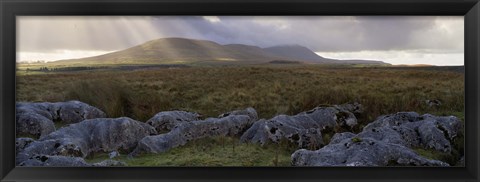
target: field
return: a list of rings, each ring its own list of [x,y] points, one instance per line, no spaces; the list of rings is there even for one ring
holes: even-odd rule
[[[224,112],[251,107],[255,108],[260,118],[268,119],[279,114],[293,115],[320,105],[329,105],[356,102],[363,104],[365,112],[359,119],[360,125],[352,132],[359,132],[362,127],[381,115],[404,111],[411,111],[441,115],[454,115],[463,119],[464,103],[464,74],[459,68],[451,69],[447,67],[409,68],[400,69],[385,67],[343,67],[315,65],[279,64],[278,65],[191,67],[176,67],[145,69],[104,69],[80,71],[26,72],[24,66],[17,74],[17,101],[48,102],[79,100],[94,106],[106,112],[109,117],[126,116],[144,122],[160,111],[175,110],[185,110],[199,113],[204,117],[215,117]],[[215,166],[219,165],[254,166],[288,166],[292,148],[287,145],[262,147],[252,144],[239,143],[237,138],[227,138],[202,139],[163,154],[153,155],[146,155],[130,160],[124,154],[120,158],[130,165],[202,165]],[[437,106],[428,106],[425,100],[438,100],[442,103]],[[99,154],[92,161],[98,160],[107,156]],[[250,162],[244,158],[255,159],[259,162]],[[441,155],[432,154],[428,157],[436,158]]]

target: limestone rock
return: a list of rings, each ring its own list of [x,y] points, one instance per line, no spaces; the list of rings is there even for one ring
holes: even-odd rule
[[[414,112],[399,112],[395,114],[385,115],[379,117],[374,121],[366,126],[365,126],[363,130],[369,130],[372,128],[374,128],[382,126],[398,126],[406,123],[418,121],[422,119],[422,118],[418,113]]]
[[[103,118],[107,115],[102,111],[94,107],[79,101],[69,101],[67,102],[62,102],[50,103],[48,102],[38,103],[20,102],[16,104],[16,129],[17,135],[32,135],[38,138],[44,137],[55,130],[54,122],[73,123],[79,122],[86,119]]]
[[[281,139],[286,139],[291,142],[297,144],[299,148],[304,148],[311,147],[315,148],[323,145],[322,132],[331,131],[336,128],[341,127],[350,129],[357,124],[357,120],[354,114],[362,112],[361,105],[357,103],[352,104],[336,105],[328,107],[318,107],[309,111],[300,113],[294,116],[280,115],[268,120],[260,120],[257,122],[242,135],[241,141],[245,142],[260,143],[262,146],[268,142],[278,143]]]
[[[109,158],[112,159],[116,157],[119,157],[120,155],[120,153],[116,151],[113,151],[109,153]]]
[[[55,126],[53,121],[39,114],[34,112],[30,112],[20,113],[17,110],[16,121],[16,132],[17,136],[27,136],[37,138],[37,139],[41,137],[45,136],[54,131],[55,131]]]
[[[78,157],[85,157],[94,152],[108,152],[120,150],[130,151],[135,148],[139,140],[146,136],[152,135],[156,135],[155,129],[149,125],[134,120],[126,117],[120,118],[101,118],[86,120],[79,123],[72,124],[67,127],[62,128],[37,141],[33,142],[17,155],[17,162],[21,162],[30,158],[36,155],[56,155]]]
[[[425,100],[426,105],[430,107],[437,107],[443,104],[442,103],[440,100],[434,99],[432,100]]]
[[[391,165],[398,166],[450,166],[446,163],[441,161],[427,159],[417,154],[410,149],[402,145],[389,143],[369,138],[359,138],[353,139],[348,138],[333,144],[332,143],[316,151],[311,151],[303,149],[298,150],[292,154],[292,165],[295,166],[387,166]]]
[[[181,123],[194,121],[195,120],[199,120],[197,119],[201,116],[199,114],[190,112],[182,111],[163,111],[165,112],[160,112],[146,122],[148,124],[152,126],[156,129],[157,132],[162,133],[170,131],[172,128]]]
[[[349,132],[339,133],[335,134],[328,145],[316,151],[309,151],[304,149],[298,150],[292,155],[292,164],[298,166],[379,166],[394,165],[429,166],[449,166],[444,162],[427,159],[417,154],[410,148],[414,147],[416,148],[421,147],[427,149],[433,149],[447,153],[452,151],[452,143],[461,133],[461,123],[458,118],[451,116],[435,116],[428,114],[422,115],[412,112],[401,112],[399,113],[382,116],[365,127],[362,132],[355,134]]]
[[[250,107],[243,110],[237,110],[225,113],[222,114],[217,117],[221,118],[226,117],[230,115],[245,115],[249,116],[252,120],[257,120],[258,118],[258,117],[257,113],[255,109],[251,107]]]
[[[224,117],[218,118],[208,118],[204,120],[200,120],[191,122],[184,122],[177,125],[169,132],[155,136],[148,136],[139,141],[137,148],[129,156],[135,156],[142,153],[159,153],[164,152],[172,148],[184,145],[188,142],[201,138],[217,136],[234,136],[239,134],[246,130],[249,127],[257,120],[257,115],[255,110],[250,108],[243,111],[236,111]]]
[[[460,135],[462,135],[461,131],[462,125],[459,119],[453,116],[434,116],[430,114],[425,114],[421,116],[419,114],[412,112],[398,112],[400,113],[382,116],[375,121],[367,125],[359,135],[362,136],[367,136],[388,142],[397,143],[410,147],[421,147],[429,149],[433,149],[444,152],[451,152],[452,148],[452,142]]]
[[[16,138],[16,152],[17,154],[22,151],[23,151],[26,146],[35,141],[31,138]]]
[[[344,132],[342,133],[338,133],[334,134],[332,138],[330,139],[330,143],[328,144],[333,144],[338,143],[344,140],[349,138],[353,138],[355,135],[354,133],[348,132]]]

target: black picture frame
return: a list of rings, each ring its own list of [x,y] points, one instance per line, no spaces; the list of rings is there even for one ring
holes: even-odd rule
[[[480,4],[478,0],[296,0],[228,0],[206,0],[202,1],[194,0],[106,0],[100,1],[84,0],[0,0],[0,56],[0,70],[0,177],[1,181],[113,181],[117,180],[128,181],[301,181],[427,181],[479,181],[479,164],[480,128],[478,123],[480,112],[479,84],[480,70],[479,58],[480,54]],[[355,168],[341,167],[298,167],[294,168],[284,167],[279,168],[259,167],[136,167],[107,167],[99,168],[49,167],[15,167],[15,114],[16,26],[15,17],[21,15],[178,15],[459,15],[465,17],[465,135],[465,167],[413,167],[409,168],[381,167]]]

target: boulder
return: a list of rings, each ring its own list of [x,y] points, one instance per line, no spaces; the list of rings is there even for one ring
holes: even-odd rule
[[[117,151],[113,151],[109,153],[109,158],[112,159],[116,157],[119,157],[120,155],[121,154]]]
[[[54,103],[44,102],[40,103],[20,102],[16,103],[16,129],[17,135],[27,135],[39,138],[43,137],[56,130],[55,127],[54,122],[71,123],[76,123],[86,119],[103,118],[107,115],[102,111],[94,107],[79,101],[69,101],[67,102],[58,102]]]
[[[409,148],[402,145],[385,142],[369,138],[347,138],[337,143],[330,144],[316,151],[311,151],[303,149],[295,151],[292,155],[292,165],[295,166],[450,166],[446,163],[441,161],[427,159],[417,154]]]
[[[190,112],[182,111],[163,111],[165,112],[160,112],[146,122],[148,124],[152,126],[156,129],[156,131],[160,133],[164,133],[169,131],[175,126],[181,123],[194,121],[195,120],[199,120],[197,119],[201,116],[199,114]]]
[[[187,142],[207,137],[220,136],[234,136],[239,134],[246,130],[249,127],[257,120],[257,116],[256,112],[253,108],[249,108],[243,111],[236,111],[225,115],[225,117],[217,118],[208,118],[204,120],[200,120],[180,123],[173,128],[170,132],[154,136],[148,136],[139,141],[136,149],[129,155],[134,156],[144,153],[160,153],[179,146],[185,145]]]
[[[395,114],[394,114],[379,116],[376,120],[364,127],[363,131],[383,126],[398,126],[406,123],[418,121],[422,119],[422,118],[418,113],[414,112],[399,112]]]
[[[27,160],[36,155],[56,155],[76,157],[87,157],[90,153],[99,152],[110,152],[120,150],[130,151],[135,148],[139,140],[146,136],[157,134],[154,128],[144,123],[125,117],[119,118],[100,118],[87,120],[64,127],[56,131],[37,141],[33,142],[17,155],[17,163]]]
[[[352,104],[337,105],[326,107],[318,107],[312,110],[300,113],[294,116],[280,115],[268,120],[259,120],[241,136],[241,141],[245,142],[260,143],[262,146],[268,142],[278,143],[280,140],[285,139],[293,143],[297,144],[299,148],[316,148],[323,145],[322,132],[330,132],[337,128],[345,128],[350,129],[357,125],[357,120],[354,113],[362,113],[361,105],[357,103]]]
[[[41,137],[43,137],[54,131],[55,131],[55,126],[53,121],[37,113],[33,112],[18,113],[18,111],[17,110],[16,119],[16,135],[19,136],[25,136],[32,137],[37,139]]]
[[[442,102],[440,100],[434,99],[432,100],[425,100],[426,105],[430,107],[437,107],[442,105]]]
[[[106,160],[96,163],[90,164],[86,162],[83,158],[79,157],[56,156],[44,155],[38,155],[20,163],[19,166],[32,167],[38,166],[61,167],[107,167],[126,166],[127,164],[123,162],[112,160]]]
[[[26,146],[35,141],[34,139],[30,138],[16,138],[16,143],[15,141],[16,147],[16,154],[17,154],[23,151]]]
[[[348,132],[344,132],[342,133],[338,133],[334,134],[332,138],[331,137],[329,145],[330,144],[338,143],[344,140],[345,139],[353,138],[355,135],[354,133]]]
[[[422,115],[412,112],[401,112],[399,113],[382,116],[373,122],[364,127],[363,131],[357,134],[347,132],[334,134],[328,145],[316,151],[309,151],[304,149],[298,150],[292,155],[292,164],[298,166],[375,166],[398,165],[429,166],[448,166],[445,162],[427,159],[414,152],[411,148],[419,148],[432,149],[443,152],[448,153],[452,151],[452,142],[457,136],[461,135],[461,123],[459,119],[453,116],[435,116],[428,114]]]
[[[258,118],[258,117],[257,113],[255,109],[251,107],[250,107],[243,110],[236,110],[229,112],[220,114],[218,117],[219,118],[228,117],[226,116],[235,115],[246,115],[253,119],[253,120],[257,120]]]
[[[392,126],[394,127],[381,126],[383,127],[373,128],[370,130],[365,130],[352,137],[368,138],[372,138],[389,143],[398,144],[403,145],[409,147],[419,147],[420,142],[420,138],[418,136],[416,131],[410,128],[409,128],[402,126]]]
[[[26,146],[25,148],[16,155],[16,164],[19,165],[23,162],[33,158],[34,157],[40,155],[55,155],[56,152],[57,154],[56,148],[53,146],[59,146],[55,140],[49,140],[45,141],[35,141]],[[80,156],[80,154],[75,154],[71,156]],[[72,153],[74,152],[73,150]]]
[[[436,116],[429,114],[420,115],[414,112],[398,112],[400,113],[382,116],[373,122],[367,125],[359,135],[363,137],[368,136],[376,139],[394,143],[398,143],[410,147],[422,147],[448,153],[452,151],[452,143],[461,133],[462,125],[459,118],[452,116]]]

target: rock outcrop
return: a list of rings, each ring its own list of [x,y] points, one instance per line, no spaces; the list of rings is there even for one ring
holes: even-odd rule
[[[389,143],[369,138],[348,138],[336,143],[332,143],[316,151],[311,151],[304,149],[297,150],[292,155],[292,165],[295,166],[387,166],[391,165],[410,166],[449,166],[447,163],[435,160],[431,160],[420,156],[410,149],[402,145]]]
[[[16,104],[16,129],[17,135],[26,135],[38,138],[44,137],[55,130],[54,122],[71,123],[76,123],[86,119],[103,118],[107,115],[102,111],[94,107],[79,101],[70,101],[68,102],[49,103],[49,102],[38,103],[20,102]]]
[[[194,121],[199,119],[200,115],[197,113],[188,112],[184,111],[163,111],[165,112],[160,112],[146,122],[148,124],[152,126],[156,129],[157,132],[162,133],[169,132],[172,128],[181,123]]]
[[[418,148],[431,149],[447,153],[452,152],[452,143],[461,133],[461,123],[459,119],[453,116],[434,116],[429,114],[421,115],[414,112],[401,112],[399,113],[382,116],[365,127],[362,132],[355,134],[349,132],[339,133],[335,134],[328,145],[316,151],[310,151],[302,149],[295,152],[292,156],[292,164],[296,166],[373,166],[399,165],[430,166],[449,166],[444,162],[426,159],[414,152],[411,148]]]
[[[452,142],[460,135],[464,135],[461,133],[462,129],[462,125],[459,119],[453,116],[434,116],[430,114],[419,115],[418,113],[412,112],[398,112],[400,113],[382,116],[373,122],[364,127],[363,131],[359,133],[359,137],[369,137],[385,141],[392,143],[396,143],[404,145],[408,147],[420,147],[428,149],[433,149],[439,151],[448,153],[452,151]]]
[[[208,118],[204,120],[200,120],[180,123],[173,128],[170,132],[154,136],[148,136],[139,141],[137,148],[129,156],[135,156],[142,153],[160,153],[179,146],[184,145],[188,142],[191,141],[202,138],[216,136],[232,136],[240,134],[253,124],[257,119],[257,112],[252,108],[247,108],[246,110],[240,111],[235,111],[228,114],[220,115],[226,117],[214,118]]]
[[[108,152],[120,150],[129,151],[133,150],[136,146],[138,141],[147,136],[156,134],[155,129],[149,125],[126,117],[120,118],[100,118],[87,120],[64,127],[48,135],[37,141],[35,141],[30,144],[21,152],[17,156],[17,163],[30,159],[32,157],[39,155],[55,155],[77,157],[86,157],[93,152]]]
[[[437,107],[442,105],[442,102],[439,100],[436,99],[432,100],[425,100],[426,105],[430,107]]]
[[[259,120],[241,136],[241,141],[245,142],[260,143],[262,146],[268,142],[278,143],[281,139],[286,139],[291,142],[297,144],[299,148],[315,148],[323,145],[322,132],[331,131],[335,130],[337,128],[343,128],[350,129],[356,125],[357,125],[357,120],[355,115],[362,112],[361,104],[356,103],[352,104],[335,105],[328,107],[318,107],[309,111],[300,113],[294,116],[280,115],[268,120]]]
[[[126,117],[116,118],[104,118],[106,114],[96,108],[78,101],[53,103],[17,103],[17,136],[27,136],[32,138],[22,137],[16,139],[16,164],[22,166],[72,166],[76,167],[99,166],[127,166],[124,162],[110,160],[130,151],[129,158],[144,153],[161,153],[195,140],[207,137],[224,136],[240,136],[241,141],[261,144],[276,143],[286,140],[302,148],[294,152],[291,157],[293,166],[449,166],[458,161],[457,165],[464,165],[464,158],[452,158],[453,162],[448,159],[449,163],[426,158],[416,153],[414,149],[434,150],[446,154],[459,154],[454,145],[463,134],[462,125],[459,119],[453,116],[436,116],[429,114],[420,115],[414,112],[403,112],[381,116],[363,128],[360,133],[342,132],[357,130],[357,116],[363,112],[361,105],[357,103],[319,107],[293,116],[279,115],[267,120],[263,119],[258,120],[257,112],[252,108],[224,113],[215,118],[199,119],[200,115],[196,113],[183,111],[170,111],[160,112],[144,123]],[[107,153],[111,159],[89,165],[84,158],[99,152]],[[55,122],[70,124],[55,131]],[[326,133],[333,136],[327,144],[323,137]]]
[[[16,147],[16,154],[17,154],[23,151],[26,146],[35,141],[34,139],[30,138],[16,138],[16,143],[15,141]]]

